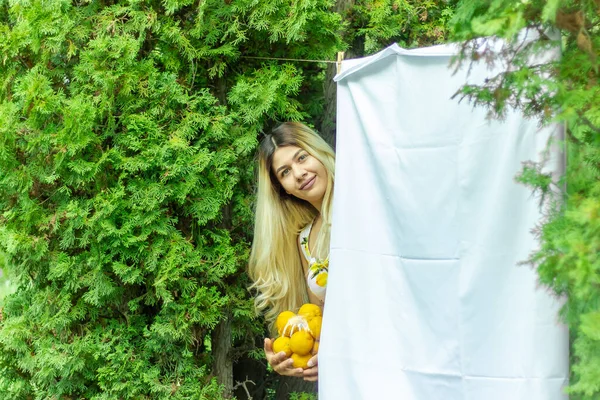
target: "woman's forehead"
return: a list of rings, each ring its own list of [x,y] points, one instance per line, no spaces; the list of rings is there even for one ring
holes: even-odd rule
[[[293,145],[289,145],[287,146],[283,146],[279,147],[274,151],[272,161],[272,166],[275,170],[280,166],[285,165],[292,162],[297,153],[303,150],[303,149],[297,146]]]

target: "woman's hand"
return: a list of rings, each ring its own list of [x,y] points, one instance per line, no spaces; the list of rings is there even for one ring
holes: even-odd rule
[[[281,375],[287,376],[304,377],[304,370],[301,368],[293,368],[293,360],[287,356],[285,352],[274,353],[272,347],[273,340],[265,337],[264,345],[264,349],[267,360],[275,372]]]
[[[303,377],[305,381],[313,381],[313,382],[318,380],[318,355],[314,355],[308,362],[308,368],[304,370],[303,371]]]

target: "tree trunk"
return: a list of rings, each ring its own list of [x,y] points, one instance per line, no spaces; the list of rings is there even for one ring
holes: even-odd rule
[[[336,120],[337,84],[332,80],[337,72],[337,64],[329,64],[326,72],[326,76],[324,84],[325,109],[320,132],[324,139],[335,148]],[[344,58],[348,59],[360,57],[364,56],[364,37],[356,34],[355,38],[346,52]],[[341,15],[343,19],[346,19],[346,15],[349,9],[355,4],[355,0],[336,0],[335,11]]]
[[[233,388],[233,365],[231,357],[232,343],[231,316],[227,314],[226,318],[218,324],[212,334],[212,353],[214,358],[213,367],[213,371],[219,383],[224,386],[223,397],[228,398],[232,398]]]
[[[219,383],[224,386],[223,397],[230,398],[233,396],[233,371],[232,350],[233,346],[232,329],[232,317],[229,312],[225,312],[225,317],[216,327],[212,334],[213,371]],[[221,105],[227,106],[227,83],[224,77],[217,77],[215,84],[216,95]],[[231,230],[231,204],[226,204],[222,210],[222,219],[218,226],[223,229]]]
[[[336,64],[329,64],[327,68],[325,81],[324,83],[324,87],[325,109],[320,132],[325,141],[331,145],[335,149],[336,114],[337,84],[332,80],[336,73]]]

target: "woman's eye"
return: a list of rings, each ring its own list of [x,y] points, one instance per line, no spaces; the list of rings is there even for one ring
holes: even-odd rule
[[[307,155],[306,154],[302,154],[301,156],[300,154],[299,161],[302,161],[307,158]]]
[[[281,173],[281,176],[284,177],[289,173],[289,169],[288,168],[284,169]]]

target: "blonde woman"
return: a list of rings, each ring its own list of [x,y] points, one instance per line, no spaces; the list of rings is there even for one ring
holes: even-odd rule
[[[311,129],[300,123],[288,122],[282,124],[265,137],[260,145],[257,201],[254,237],[249,263],[249,273],[258,294],[255,300],[256,308],[264,313],[272,326],[277,315],[283,310],[297,310],[302,304],[309,302],[320,306],[324,305],[328,261],[333,191],[335,155],[330,146]],[[308,369],[293,368],[291,359],[282,352],[275,354],[272,349],[272,340],[266,337],[264,346],[267,360],[276,372],[282,375],[301,377],[308,381],[316,381],[318,376],[317,355],[310,360]]]

